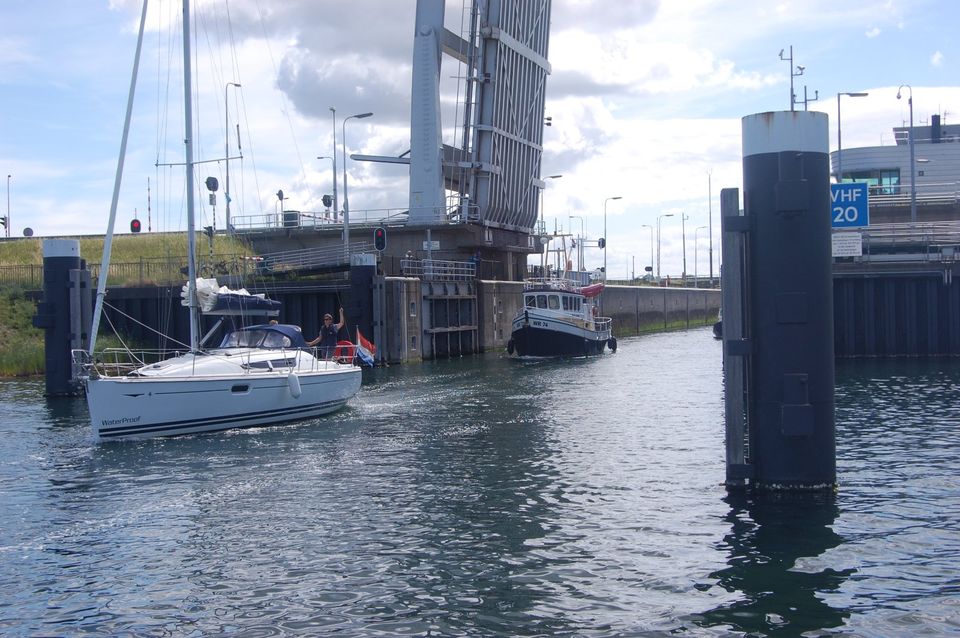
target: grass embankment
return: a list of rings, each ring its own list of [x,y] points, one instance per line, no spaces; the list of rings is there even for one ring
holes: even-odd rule
[[[36,288],[28,281],[16,282],[17,267],[42,266],[42,238],[25,238],[0,243],[0,269],[6,270],[3,280],[9,283],[0,284],[0,376],[7,377],[36,375],[44,373],[44,332],[32,326],[32,318],[36,312],[36,303],[25,294],[25,288]],[[114,238],[109,282],[111,286],[136,285],[180,281],[184,278],[179,270],[185,262],[186,242],[184,233],[145,233],[137,235],[119,235]],[[254,254],[244,243],[234,238],[219,235],[213,238],[214,259],[210,260],[208,239],[201,235],[196,241],[202,261],[219,263]],[[80,254],[90,264],[100,264],[104,241],[101,236],[80,238]]]
[[[0,376],[8,377],[17,376],[26,376],[42,374],[44,370],[44,336],[42,331],[32,326],[32,318],[36,310],[34,302],[26,297],[23,291],[18,289],[8,289],[0,292]]]

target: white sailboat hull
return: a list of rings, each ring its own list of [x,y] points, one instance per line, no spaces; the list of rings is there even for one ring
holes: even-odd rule
[[[338,410],[359,391],[362,371],[354,365],[319,361],[312,370],[245,370],[235,373],[178,375],[173,369],[154,376],[93,377],[86,380],[87,399],[94,437],[99,440],[171,436],[268,425],[312,418]],[[194,365],[195,372],[204,366]]]

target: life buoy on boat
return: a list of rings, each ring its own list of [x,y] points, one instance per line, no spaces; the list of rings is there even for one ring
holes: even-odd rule
[[[349,363],[353,361],[355,354],[355,348],[354,344],[348,341],[339,341],[333,352],[333,359],[340,363]]]
[[[515,345],[513,339],[509,339],[507,345],[507,351],[509,355],[513,354],[515,350]]]

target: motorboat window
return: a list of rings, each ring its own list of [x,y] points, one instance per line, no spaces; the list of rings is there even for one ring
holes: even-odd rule
[[[539,294],[541,295],[537,295],[537,307],[543,309],[547,308],[547,295],[543,294]]]
[[[289,337],[280,333],[274,332],[269,332],[264,337],[262,345],[265,348],[287,348],[291,347],[292,343]]]
[[[549,308],[552,310],[559,310],[560,306],[559,295],[550,295],[548,298]]]
[[[525,295],[525,306],[531,308],[536,307],[536,295]]]
[[[239,330],[226,334],[221,344],[220,348],[243,347],[259,347],[263,341],[265,336],[265,331],[259,330]]]
[[[561,299],[562,299],[562,306],[563,310],[570,310],[570,299],[568,296],[564,295]]]

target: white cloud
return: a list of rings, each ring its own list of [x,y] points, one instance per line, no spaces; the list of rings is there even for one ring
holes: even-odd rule
[[[942,52],[937,51],[931,56],[930,61],[931,65],[935,67],[941,67],[943,63],[944,56]]]
[[[881,33],[881,29],[877,27],[873,27],[866,31],[865,36],[870,39],[878,37]]]

